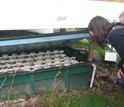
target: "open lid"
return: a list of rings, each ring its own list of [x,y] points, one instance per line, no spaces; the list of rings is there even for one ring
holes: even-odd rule
[[[54,47],[62,47],[72,43],[74,43],[84,38],[90,37],[89,33],[88,32],[88,31],[69,32],[50,33],[44,34],[43,34],[31,32],[27,31],[17,30],[15,31],[0,31],[0,52],[3,53],[10,52],[14,52],[18,50],[20,51],[29,50],[45,48]]]

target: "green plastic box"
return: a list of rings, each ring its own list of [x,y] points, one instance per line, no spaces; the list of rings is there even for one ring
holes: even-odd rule
[[[40,50],[46,51],[47,50],[52,50],[56,49],[61,50],[62,48],[69,57],[74,56],[77,58],[75,59],[79,61],[83,60],[85,62],[73,65],[66,67],[62,67],[60,71],[61,71],[60,75],[57,78],[57,82],[60,82],[56,89],[56,90],[61,91],[65,91],[63,90],[69,91],[69,90],[86,88],[88,87],[89,73],[91,71],[92,65],[95,61],[90,62],[88,61],[87,60],[87,55],[84,55],[82,54],[78,51],[70,48],[66,46],[62,46],[64,47],[52,47],[37,49],[29,50],[37,52]],[[31,95],[40,93],[53,90],[52,89],[52,87],[53,81],[55,77],[59,70],[59,67],[53,67],[55,68],[50,68],[37,70],[33,72],[21,72],[16,74],[15,80],[13,84],[12,94],[17,95],[27,94]],[[0,97],[3,97],[8,96],[8,91],[10,87],[14,74],[1,74],[0,77],[0,85],[1,85],[6,77],[8,77],[7,78],[3,86],[0,90]],[[22,51],[16,50],[18,51],[13,51],[19,54]],[[6,52],[7,54],[11,54],[13,52]],[[25,49],[25,53],[26,51],[27,53],[30,51]],[[1,52],[2,54],[4,53],[2,52]],[[3,38],[2,40],[4,41]],[[24,50],[23,51],[24,53]]]

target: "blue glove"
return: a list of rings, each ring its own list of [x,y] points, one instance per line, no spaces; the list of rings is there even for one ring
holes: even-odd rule
[[[121,75],[121,82],[124,86],[124,75]]]

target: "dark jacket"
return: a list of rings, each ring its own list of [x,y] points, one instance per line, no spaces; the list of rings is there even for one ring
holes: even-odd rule
[[[116,23],[118,24],[114,24],[110,27],[109,31],[110,30],[109,36],[109,40],[110,44],[114,47],[119,54],[121,58],[121,60],[118,65],[118,69],[122,69],[123,73],[124,71],[124,66],[123,68],[124,62],[124,24],[120,23]]]

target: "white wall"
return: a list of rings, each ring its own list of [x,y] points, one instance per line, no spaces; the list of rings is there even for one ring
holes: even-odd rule
[[[51,28],[74,28],[87,27],[89,22],[91,18],[97,15],[101,15],[108,19],[112,21],[114,20],[118,20],[118,17],[121,12],[124,11],[124,3],[106,2],[95,1],[79,0],[0,0],[0,30],[15,29],[32,29]],[[64,17],[66,20],[57,21],[58,17]]]

